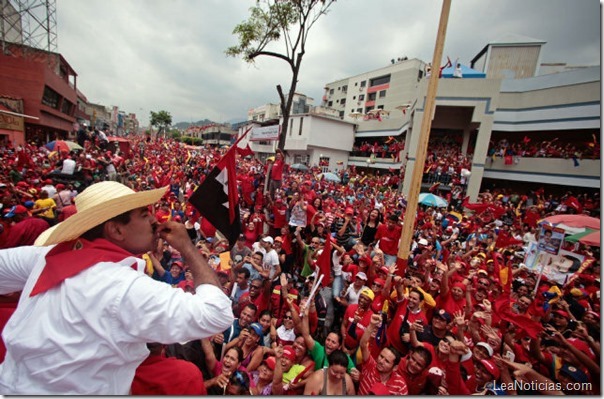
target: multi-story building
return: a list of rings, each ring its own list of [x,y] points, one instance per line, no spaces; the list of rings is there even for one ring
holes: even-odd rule
[[[600,186],[600,159],[583,159],[579,162],[561,158],[533,158],[517,156],[511,164],[488,156],[493,144],[502,139],[515,140],[526,136],[528,140],[549,140],[558,136],[562,142],[588,142],[600,137],[600,95],[601,87],[599,66],[566,68],[564,72],[538,76],[543,41],[515,36],[509,36],[488,44],[473,60],[473,66],[487,76],[476,79],[440,79],[430,135],[434,143],[453,141],[459,143],[462,153],[468,156],[470,175],[466,193],[474,200],[482,187],[483,178],[503,184],[514,182],[539,182],[564,186],[596,188]],[[379,146],[395,140],[405,143],[403,151],[396,155],[374,152],[371,157],[357,151],[351,153],[349,164],[367,168],[404,169],[403,193],[408,193],[417,152],[429,78],[437,75],[426,76],[426,63],[416,59],[394,62],[386,67],[326,84],[322,105],[336,109],[342,119],[356,124],[355,150],[363,144]]]
[[[302,94],[296,93],[293,102],[284,149],[287,153],[286,161],[291,164],[300,163],[310,166],[320,165],[324,171],[346,167],[350,150],[351,150],[354,138],[354,124],[340,119],[337,110],[313,106],[313,99]],[[250,127],[255,128],[264,128],[268,126],[279,126],[282,122],[279,104],[268,104],[253,109],[248,112],[248,123],[239,127],[240,135]],[[241,147],[248,142],[258,158],[263,160],[270,156],[274,155],[278,142],[275,135],[270,139],[254,138],[254,130],[242,140]]]
[[[77,74],[65,59],[59,54],[42,50],[19,44],[4,42],[5,52],[0,54],[0,96],[21,100],[23,108],[22,113],[11,109],[6,112],[13,112],[12,118],[21,118],[22,132],[16,131],[10,137],[14,144],[23,144],[25,140],[30,141],[39,140],[43,143],[56,138],[67,138],[76,120],[75,115],[78,98],[76,80]],[[7,141],[10,136],[0,131],[0,137]],[[6,102],[4,108],[10,108]]]

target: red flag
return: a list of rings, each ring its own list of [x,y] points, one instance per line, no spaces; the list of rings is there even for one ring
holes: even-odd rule
[[[506,231],[500,231],[497,237],[497,239],[495,245],[496,248],[505,248],[509,246],[523,244],[523,240],[518,240],[509,235],[510,234]]]
[[[317,260],[317,264],[320,270],[320,273],[324,275],[323,279],[321,283],[324,287],[330,283],[331,275],[331,236],[328,235],[326,239],[325,245],[321,254]]]
[[[510,323],[522,330],[526,332],[527,335],[534,339],[536,339],[543,328],[540,322],[533,320],[530,316],[513,313],[511,309],[511,301],[509,293],[510,292],[504,293],[501,296],[495,300],[493,304],[493,310],[501,319]]]
[[[190,197],[189,201],[199,212],[204,217],[229,240],[230,246],[234,245],[241,231],[240,215],[239,212],[235,162],[235,153],[232,146],[215,166],[205,179]]]
[[[236,150],[238,154],[242,157],[251,156],[255,155],[254,154],[253,150],[251,150],[249,143],[248,143],[245,148],[243,148],[236,146]]]

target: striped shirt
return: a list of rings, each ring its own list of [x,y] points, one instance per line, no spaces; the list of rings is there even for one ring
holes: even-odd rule
[[[377,370],[377,364],[375,360],[372,356],[370,356],[363,364],[359,388],[357,395],[368,395],[373,385],[377,383],[381,383],[381,379],[378,371]],[[392,372],[388,380],[385,384],[389,391],[390,395],[408,395],[408,388],[405,380],[401,375],[396,372],[396,366]]]

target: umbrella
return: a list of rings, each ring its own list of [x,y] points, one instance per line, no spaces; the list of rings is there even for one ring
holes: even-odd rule
[[[305,171],[309,170],[309,169],[306,165],[298,163],[290,165],[290,169]]]
[[[72,141],[64,140],[56,140],[50,142],[45,145],[46,148],[52,151],[69,152],[73,150],[83,150],[83,147],[76,143]]]
[[[330,181],[340,183],[341,181],[340,177],[333,173],[329,172],[325,172],[318,175],[319,179],[323,179],[327,181]]]
[[[561,214],[544,218],[539,222],[546,222],[553,225],[557,225],[562,224],[569,227],[580,228],[588,228],[600,230],[600,219],[592,217],[582,214]]]
[[[578,233],[565,237],[565,241],[569,242],[574,243],[578,241],[582,238],[592,233],[597,230],[589,229],[587,229],[583,232]]]
[[[600,247],[601,245],[601,231],[597,230],[598,231],[594,231],[587,235],[579,239],[579,243],[580,242],[587,245]]]
[[[443,198],[430,193],[420,193],[418,198],[418,202],[421,204],[429,206],[439,207],[446,207],[448,206],[448,202]]]

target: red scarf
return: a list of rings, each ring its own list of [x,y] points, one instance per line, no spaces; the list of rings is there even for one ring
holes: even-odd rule
[[[50,251],[46,254],[46,264],[35,285],[29,297],[32,297],[38,294],[46,291],[60,284],[66,279],[74,276],[86,269],[100,262],[119,262],[128,257],[134,256],[130,252],[104,239],[98,239],[91,241],[80,238],[78,239],[61,243],[57,245]]]

